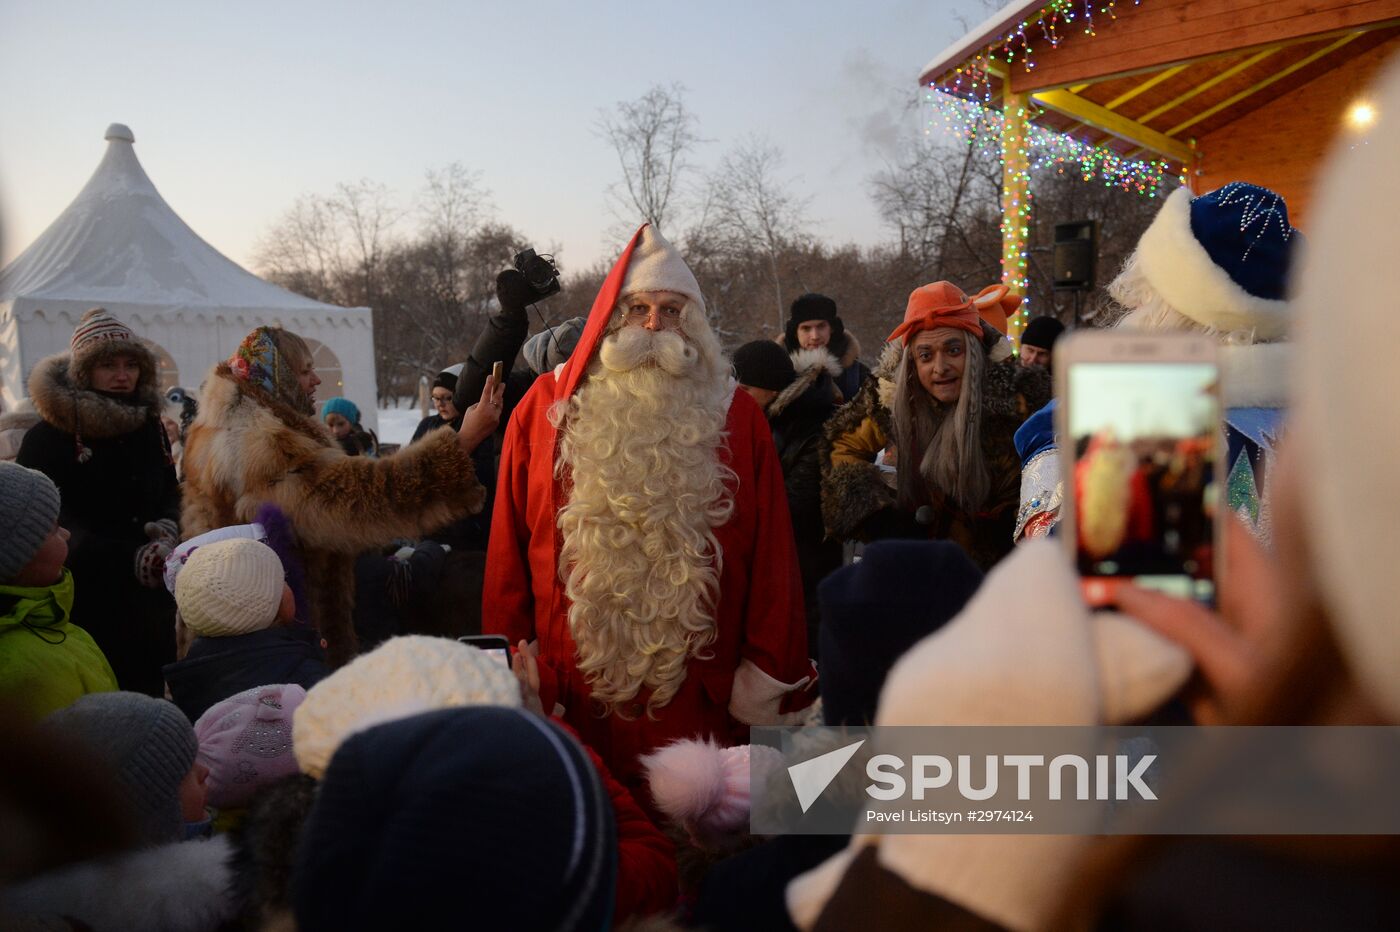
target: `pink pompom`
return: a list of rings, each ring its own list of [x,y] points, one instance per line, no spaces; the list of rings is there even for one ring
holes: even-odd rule
[[[653,799],[663,813],[683,826],[697,845],[706,848],[721,847],[728,840],[747,832],[750,812],[750,773],[751,745],[722,748],[712,741],[680,740],[642,758]]]

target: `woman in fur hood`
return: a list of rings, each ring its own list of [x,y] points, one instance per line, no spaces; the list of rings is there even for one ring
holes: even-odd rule
[[[179,491],[170,446],[160,419],[161,408],[155,358],[130,329],[101,308],[85,312],[72,338],[70,352],[42,360],[30,375],[29,392],[41,421],[26,433],[16,462],[47,474],[61,492],[60,524],[71,532],[67,565],[72,570],[75,590],[71,621],[89,632],[108,659],[122,689],[163,696],[162,665],[174,660],[174,604],[162,581],[164,560],[178,540]]]
[[[902,325],[893,332],[872,380],[827,424],[822,506],[827,533],[834,538],[869,540],[885,537],[928,537],[958,542],[984,571],[1010,551],[1020,482],[1020,462],[1012,440],[1017,427],[1050,398],[1050,379],[1044,370],[1018,367],[1000,333],[980,320],[975,302],[950,282],[937,282],[912,292]]]
[[[184,456],[185,486],[183,526],[187,538],[227,525],[249,523],[263,503],[275,503],[291,520],[306,575],[309,618],[325,640],[332,667],[342,665],[357,653],[352,621],[355,556],[401,537],[421,537],[481,508],[486,494],[472,467],[471,451],[497,428],[503,390],[489,381],[479,402],[467,411],[459,431],[436,431],[404,451],[378,460],[346,456],[313,414],[317,378],[308,346],[299,336],[279,328],[261,327],[249,334],[229,360],[216,366],[202,387],[199,412],[188,433]]]

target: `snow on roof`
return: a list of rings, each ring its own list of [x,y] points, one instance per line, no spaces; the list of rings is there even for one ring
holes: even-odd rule
[[[967,34],[956,43],[946,48],[933,58],[920,72],[919,83],[924,84],[958,65],[1006,34],[1010,27],[1017,25],[1030,15],[1040,10],[1047,0],[1013,0]]]
[[[108,149],[90,180],[58,218],[20,255],[0,273],[0,302],[17,299],[71,301],[110,306],[130,305],[165,306],[210,312],[230,310],[327,313],[345,310],[289,292],[248,272],[199,237],[167,204],[144,171],[134,151],[134,135],[126,125],[112,123],[105,135]]]

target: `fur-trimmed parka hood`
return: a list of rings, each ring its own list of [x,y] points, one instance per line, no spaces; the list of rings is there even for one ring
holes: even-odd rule
[[[146,421],[158,418],[161,404],[157,385],[143,374],[135,393],[134,404],[91,389],[78,388],[70,376],[70,354],[59,354],[42,359],[31,373],[28,387],[35,409],[44,421],[64,432],[96,439],[119,436],[139,429]]]
[[[765,414],[771,419],[778,417],[809,390],[825,375],[833,379],[841,375],[843,368],[835,356],[824,348],[798,350],[789,354],[798,377],[766,406]]]
[[[0,914],[9,919],[72,919],[97,932],[120,932],[139,929],[148,932],[207,932],[220,927],[238,915],[238,904],[232,894],[231,848],[225,836],[205,841],[191,841],[138,850],[113,858],[70,866],[6,888],[0,895]]]
[[[831,357],[842,372],[860,360],[862,347],[855,335],[849,331],[844,331],[834,336],[828,345],[820,349]],[[773,339],[788,350],[796,366],[798,354],[814,351],[804,350],[784,333]],[[799,365],[799,375],[802,371]]]

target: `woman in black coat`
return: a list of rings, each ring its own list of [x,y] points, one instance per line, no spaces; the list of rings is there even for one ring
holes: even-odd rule
[[[174,602],[162,583],[164,560],[178,540],[179,491],[170,445],[159,418],[161,408],[154,357],[126,326],[99,308],[85,313],[74,334],[70,352],[42,360],[30,375],[29,392],[42,421],[26,434],[17,457],[18,463],[45,472],[62,493],[61,524],[71,532],[67,564],[75,579],[75,598],[71,621],[87,630],[109,659],[122,689],[163,696],[162,665],[175,659]]]

